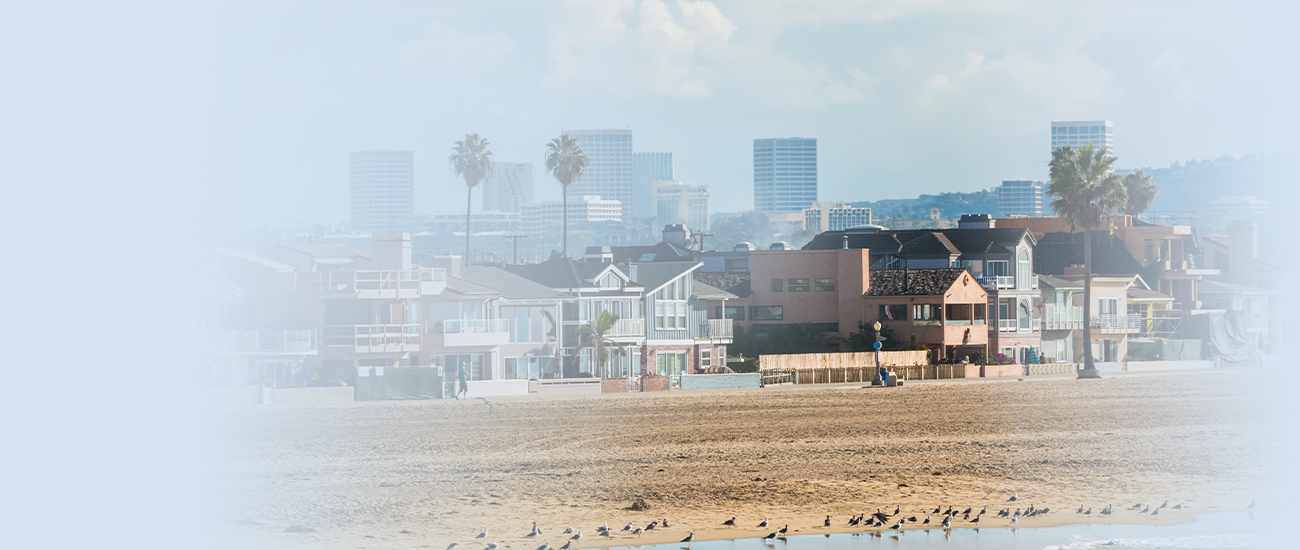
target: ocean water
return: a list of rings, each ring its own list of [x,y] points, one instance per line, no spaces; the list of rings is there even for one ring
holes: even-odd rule
[[[1014,528],[953,529],[950,533],[939,529],[906,531],[902,533],[887,531],[880,538],[864,534],[796,535],[769,543],[759,538],[694,542],[690,544],[670,544],[623,547],[644,550],[821,550],[928,549],[1070,550],[1117,549],[1142,550],[1266,550],[1299,548],[1293,538],[1283,538],[1280,529],[1291,524],[1294,519],[1279,515],[1269,518],[1256,514],[1234,513],[1197,514],[1196,521],[1178,525],[1152,526],[1110,524],[1087,524],[1034,528]]]

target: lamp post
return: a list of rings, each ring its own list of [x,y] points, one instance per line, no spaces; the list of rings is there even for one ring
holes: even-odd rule
[[[876,375],[875,379],[880,381],[883,386],[884,380],[881,375],[880,352],[882,345],[883,338],[880,335],[880,331],[882,326],[879,320],[876,320],[873,325],[875,340],[873,343],[873,347],[875,354]]]

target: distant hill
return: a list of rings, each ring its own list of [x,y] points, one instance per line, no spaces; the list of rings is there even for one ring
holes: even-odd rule
[[[1300,174],[1293,156],[1280,152],[1269,155],[1246,155],[1236,159],[1227,156],[1212,160],[1177,162],[1167,168],[1144,168],[1145,173],[1152,176],[1152,183],[1159,188],[1150,211],[1209,211],[1209,202],[1226,196],[1253,196],[1270,201],[1276,212],[1290,211],[1289,195],[1300,182]]]
[[[996,215],[998,211],[998,197],[991,189],[967,193],[955,192],[932,195],[923,195],[914,199],[900,199],[851,202],[847,204],[856,207],[868,207],[872,209],[873,218],[882,220],[888,218],[928,218],[931,207],[939,207],[942,218],[956,218],[963,214],[987,214]]]

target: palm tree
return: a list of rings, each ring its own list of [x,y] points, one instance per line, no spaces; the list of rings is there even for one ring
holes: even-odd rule
[[[566,132],[548,142],[545,168],[551,174],[562,184],[563,226],[562,257],[567,257],[567,190],[569,185],[582,176],[588,164],[587,156],[578,144],[576,139],[571,138]]]
[[[479,184],[493,176],[494,172],[493,152],[488,149],[489,141],[475,133],[466,135],[464,139],[454,142],[451,155],[448,156],[448,165],[455,175],[463,178],[467,186],[466,233],[466,245],[463,265],[469,265],[470,249],[471,211],[472,190]]]
[[[1085,274],[1084,279],[1084,368],[1079,371],[1079,378],[1100,378],[1095,366],[1091,348],[1091,232],[1099,223],[1104,215],[1119,211],[1125,203],[1125,189],[1121,182],[1121,177],[1113,173],[1113,166],[1117,159],[1109,154],[1106,148],[1094,148],[1091,143],[1076,149],[1066,145],[1053,150],[1049,168],[1051,182],[1046,194],[1053,199],[1050,205],[1058,214],[1068,220],[1073,228],[1083,227],[1085,240],[1084,257]]]
[[[1130,215],[1135,217],[1146,211],[1155,198],[1158,188],[1151,184],[1152,176],[1144,174],[1142,169],[1123,176],[1122,184],[1126,193],[1126,200],[1122,209],[1124,214]]]
[[[577,334],[580,344],[574,350],[575,354],[585,349],[595,349],[597,364],[602,368],[606,367],[610,354],[611,349],[616,349],[621,353],[626,353],[625,347],[607,336],[619,319],[608,310],[601,310],[589,324],[578,326]],[[605,371],[605,377],[609,377],[609,373]]]

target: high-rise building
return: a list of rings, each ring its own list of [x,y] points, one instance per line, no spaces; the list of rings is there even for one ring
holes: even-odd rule
[[[655,218],[658,226],[681,224],[694,231],[706,231],[709,227],[709,194],[707,185],[687,185],[680,181],[659,181],[654,183],[655,195]]]
[[[803,210],[805,221],[805,228],[819,233],[827,231],[841,231],[855,226],[872,224],[872,212],[870,208],[852,207],[843,202],[816,202],[810,207]]]
[[[639,217],[650,217],[655,216],[656,203],[655,198],[655,182],[675,180],[674,173],[673,157],[671,152],[634,152],[633,157],[633,215]]]
[[[1064,146],[1079,147],[1090,142],[1096,147],[1106,147],[1114,156],[1113,129],[1113,122],[1104,120],[1096,121],[1052,121],[1051,126],[1051,137],[1052,149]]]
[[[374,232],[388,232],[397,231],[403,222],[410,220],[414,214],[413,151],[371,150],[350,153],[350,202],[352,227],[356,230]]]
[[[598,196],[603,199],[621,201],[624,216],[633,216],[635,199],[633,195],[633,156],[632,151],[633,141],[632,130],[595,129],[597,130],[572,130],[566,132],[575,139],[588,157],[588,165],[582,177],[571,185],[569,191],[569,196]]]
[[[484,181],[482,191],[483,210],[507,212],[519,212],[522,205],[534,202],[536,194],[536,177],[534,164],[530,163],[495,161],[493,176]]]
[[[590,227],[593,223],[606,222],[622,222],[623,206],[616,200],[607,200],[594,195],[575,197],[571,194],[568,201],[567,217],[570,232]],[[534,236],[546,234],[559,234],[563,229],[564,212],[562,200],[549,200],[526,204],[522,207],[520,223],[524,232]]]
[[[768,213],[799,213],[817,201],[817,142],[815,138],[786,138],[754,139],[754,205],[756,210]]]
[[[1004,180],[998,189],[999,217],[1038,217],[1043,215],[1043,207],[1045,187],[1043,181],[1033,180]]]

